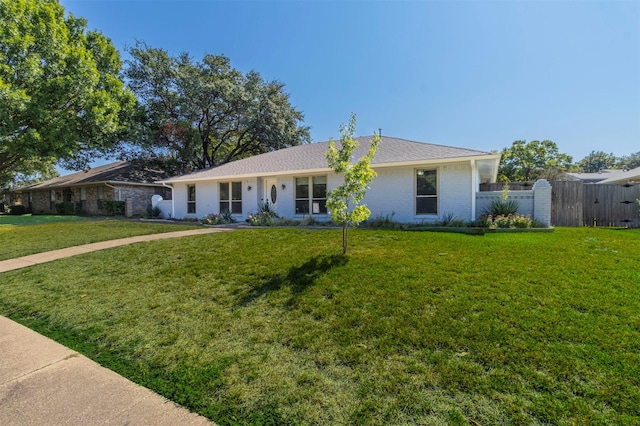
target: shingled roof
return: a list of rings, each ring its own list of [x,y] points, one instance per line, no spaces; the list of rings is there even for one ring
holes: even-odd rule
[[[102,183],[108,183],[113,184],[120,183],[153,185],[157,181],[168,177],[164,171],[124,161],[112,163],[92,168],[86,171],[82,171],[64,176],[59,177],[20,188],[21,191],[30,190],[50,189],[63,187],[78,186]]]
[[[328,149],[328,142],[318,142],[320,143],[305,144],[266,153],[232,162],[219,166],[164,180],[164,182],[172,182],[214,179],[230,177],[275,175],[295,171],[318,171],[329,170],[325,155]],[[384,136],[372,161],[371,166],[386,166],[398,163],[415,163],[449,159],[494,156],[488,152],[419,142]],[[354,157],[358,158],[366,154],[370,146],[371,135],[354,138],[359,142],[359,146],[354,153]]]
[[[636,182],[640,181],[640,167],[629,170],[630,169],[626,169],[600,170],[602,171],[591,173],[565,173],[577,180],[580,180],[586,183],[606,184],[610,184],[630,182]]]

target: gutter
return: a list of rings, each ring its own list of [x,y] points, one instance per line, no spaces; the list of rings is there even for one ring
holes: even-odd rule
[[[117,201],[124,201],[122,200],[121,199],[121,189],[117,187],[113,186],[108,183],[105,182],[104,185],[115,190],[117,190],[118,195],[117,197]]]

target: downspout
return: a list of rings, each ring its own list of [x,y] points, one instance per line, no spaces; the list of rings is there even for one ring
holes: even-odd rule
[[[476,218],[476,205],[477,193],[479,188],[477,183],[478,179],[476,167],[475,159],[470,159],[471,173],[471,185],[472,189],[471,210],[471,219],[473,222]]]
[[[115,190],[117,190],[118,194],[116,202],[117,201],[122,201],[121,198],[121,188],[116,187],[109,184],[105,182],[104,185]]]

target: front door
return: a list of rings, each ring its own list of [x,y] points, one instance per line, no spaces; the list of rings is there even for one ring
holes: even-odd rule
[[[266,203],[268,202],[271,206],[275,210],[277,206],[277,202],[279,194],[278,195],[277,180],[275,179],[265,179],[264,182],[263,202]]]

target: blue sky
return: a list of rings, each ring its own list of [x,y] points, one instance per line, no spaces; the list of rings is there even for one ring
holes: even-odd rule
[[[551,139],[576,161],[597,149],[620,156],[640,151],[640,1],[301,1],[266,1],[60,0],[67,11],[88,19],[89,28],[102,31],[126,57],[125,48],[140,40],[173,53],[188,52],[197,61],[206,53],[228,55],[233,66],[244,72],[254,69],[266,79],[283,81],[293,105],[303,112],[314,142],[339,138],[339,124],[347,122],[351,111],[358,115],[358,135],[369,135],[381,127],[383,134],[412,140],[484,150],[500,150],[516,140]]]

